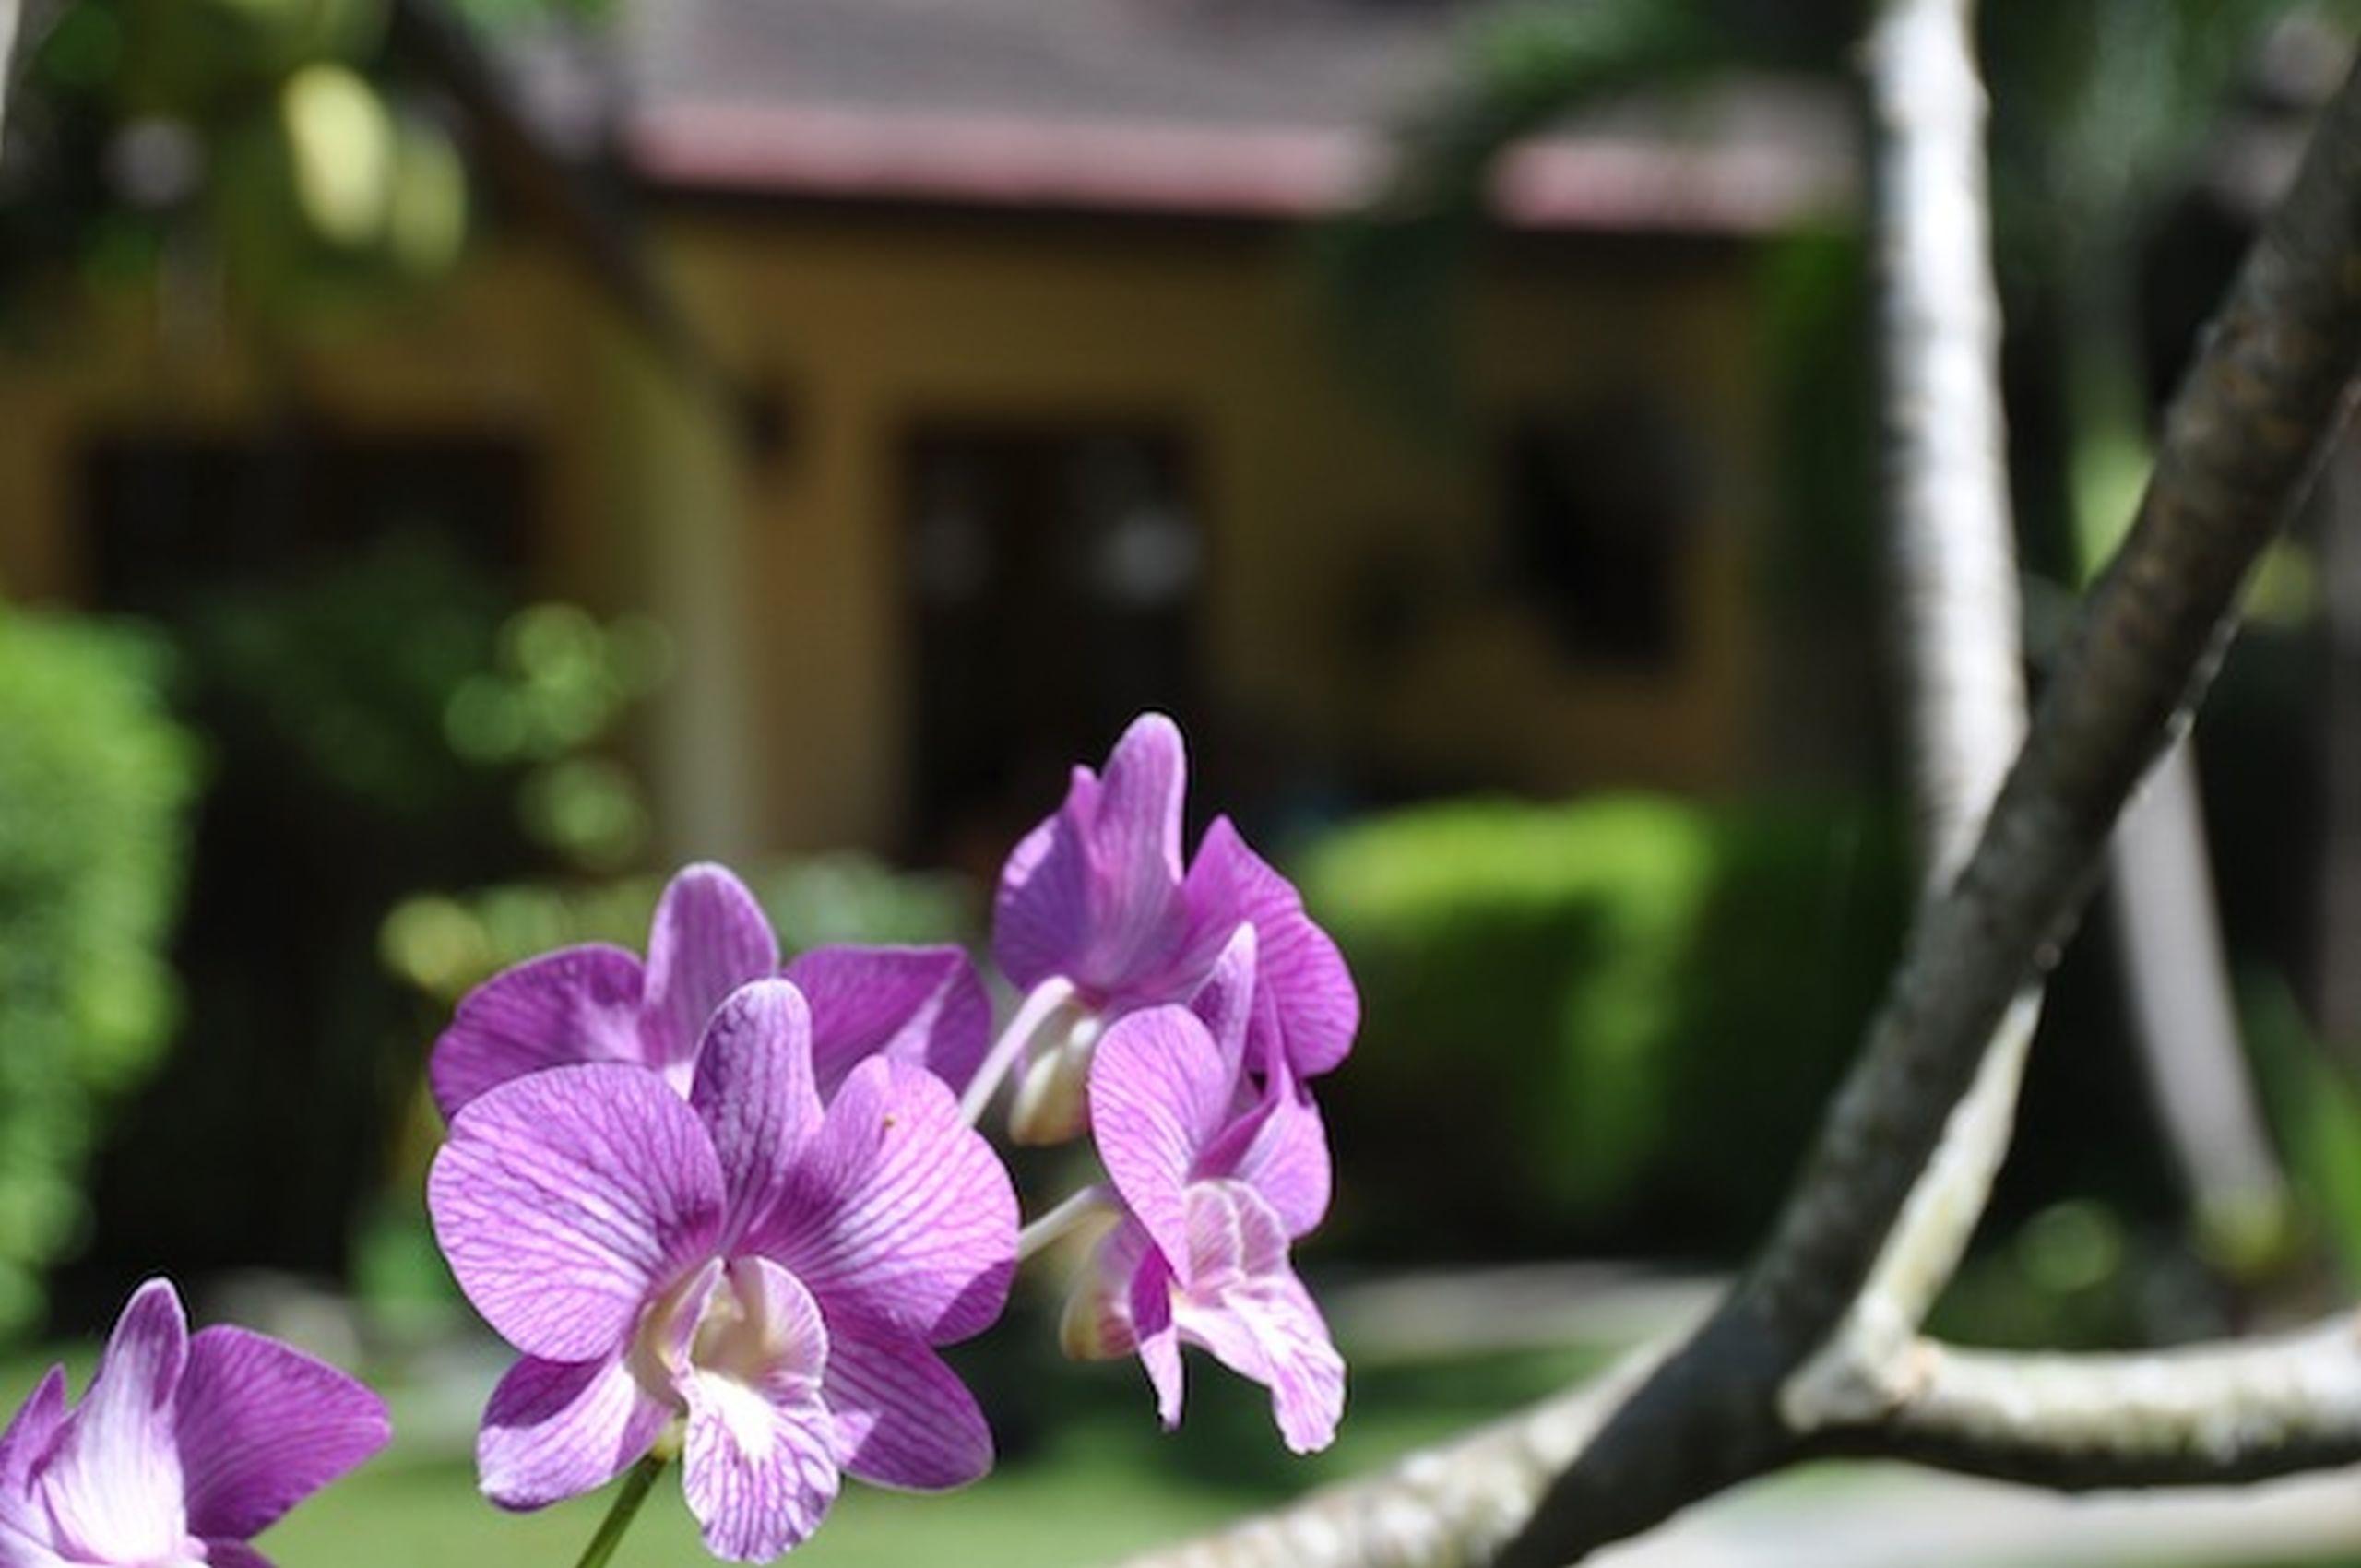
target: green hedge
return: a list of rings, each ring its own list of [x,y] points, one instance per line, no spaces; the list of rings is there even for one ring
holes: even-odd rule
[[[173,1023],[177,994],[166,948],[182,881],[188,813],[196,778],[195,746],[166,713],[160,690],[163,661],[155,647],[127,632],[0,609],[0,1335],[22,1330],[41,1309],[42,1272],[73,1246],[85,1226],[84,1167],[110,1109],[156,1064]]]
[[[1308,904],[1342,944],[1364,994],[1364,1028],[1352,1063],[1323,1084],[1345,1172],[1338,1220],[1349,1244],[1369,1254],[1509,1253],[1577,1246],[1661,1253],[1735,1246],[1767,1217],[1893,954],[1904,906],[1896,827],[1883,814],[1840,802],[1712,807],[1648,797],[1602,797],[1555,806],[1488,800],[1442,803],[1363,821],[1322,840],[1299,864]]]

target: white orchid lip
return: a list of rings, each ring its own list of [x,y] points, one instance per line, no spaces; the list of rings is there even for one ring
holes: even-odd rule
[[[759,1296],[767,1285],[748,1259],[727,1265],[716,1257],[650,1301],[633,1336],[625,1360],[634,1376],[649,1396],[677,1410],[686,1408],[682,1380],[699,1373],[716,1374],[748,1386],[761,1386],[783,1372],[816,1377],[821,1369],[809,1364],[813,1347],[791,1342],[781,1335],[779,1313],[765,1311]]]

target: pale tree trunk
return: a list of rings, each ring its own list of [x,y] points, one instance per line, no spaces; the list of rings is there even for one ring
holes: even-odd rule
[[[2127,1006],[2152,1100],[2202,1231],[2227,1234],[2273,1221],[2288,1199],[2284,1180],[2269,1140],[2240,1038],[2219,927],[2193,751],[2186,737],[2166,753],[2119,823],[2109,865],[2108,901]]]

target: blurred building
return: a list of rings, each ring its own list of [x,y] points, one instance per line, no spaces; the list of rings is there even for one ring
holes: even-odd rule
[[[526,78],[553,141],[606,148],[643,196],[644,244],[694,340],[656,348],[568,239],[530,220],[504,222],[446,290],[270,346],[165,290],[134,311],[101,309],[39,357],[0,362],[0,579],[11,596],[111,606],[432,516],[528,594],[654,611],[673,631],[678,670],[644,737],[672,850],[724,853],[847,843],[989,863],[1074,758],[1095,754],[1131,711],[1153,703],[1188,719],[1208,766],[1273,813],[1347,793],[1502,784],[1545,791],[1613,782],[1710,790],[1754,778],[1774,750],[1771,637],[1753,581],[1771,513],[1773,413],[1760,265],[1765,244],[1847,200],[1850,142],[1841,104],[1773,85],[1615,113],[1525,148],[1501,182],[1502,224],[1452,304],[1469,418],[1423,429],[1338,350],[1305,240],[1374,184],[1390,127],[1452,69],[1454,6],[1324,0],[654,0],[627,6],[599,60],[539,59]]]

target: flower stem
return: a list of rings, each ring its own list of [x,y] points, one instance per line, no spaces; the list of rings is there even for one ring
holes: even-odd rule
[[[1093,1182],[1064,1199],[1020,1230],[1017,1245],[1018,1261],[1025,1261],[1059,1241],[1094,1215],[1113,1208],[1113,1194],[1106,1183]]]
[[[652,1451],[631,1468],[610,1511],[578,1561],[576,1568],[605,1568],[667,1463],[666,1455]]]
[[[1053,1013],[1074,997],[1074,986],[1062,977],[1052,976],[1039,983],[1024,998],[977,1071],[962,1097],[961,1109],[966,1122],[972,1126],[979,1123],[1002,1082],[1023,1054],[1032,1036],[1038,1032]]]

